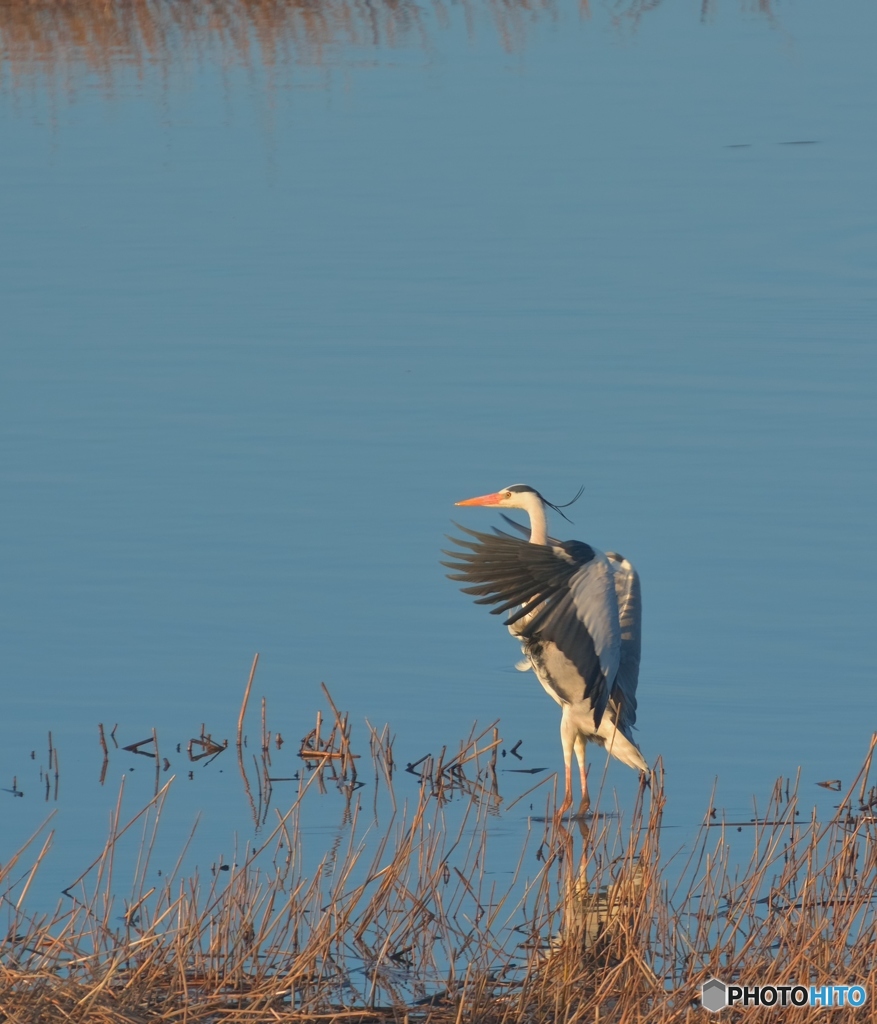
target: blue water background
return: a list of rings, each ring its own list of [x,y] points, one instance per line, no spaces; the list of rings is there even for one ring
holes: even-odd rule
[[[585,484],[584,497],[553,530],[629,556],[642,573],[645,608],[638,739],[648,760],[666,764],[667,820],[684,831],[701,820],[718,776],[718,803],[738,816],[780,776],[801,772],[805,795],[826,812],[837,799],[814,783],[854,775],[877,723],[874,700],[877,224],[877,124],[873,116],[873,5],[803,3],[769,16],[727,3],[706,20],[669,3],[621,25],[600,7],[589,20],[571,5],[528,17],[510,46],[485,13],[434,24],[427,46],[330,49],[320,65],[269,75],[182,52],[177,70],[119,68],[111,85],[82,69],[66,84],[4,79],[0,102],[0,484],[0,617],[4,646],[0,762],[4,806],[0,861],[56,806],[55,880],[79,873],[100,846],[122,772],[133,810],[153,792],[152,765],[113,749],[107,786],[99,787],[98,721],[130,744],[156,730],[176,780],[168,848],[176,849],[200,810],[208,860],[253,827],[230,757],[188,779],[184,744],[202,728],[231,741],[253,652],[261,652],[247,734],[258,732],[258,697],[267,696],[270,726],[286,738],[277,771],[296,771],[298,739],[313,726],[324,680],[366,749],[364,717],[395,732],[397,760],[414,760],[498,718],[506,747],[521,739],[526,767],[560,765],[557,711],[531,676],[514,672],[517,649],[501,625],[445,580],[438,558],[452,519],[482,529],[497,521],[490,512],[453,508],[453,501],[523,480],[560,503]],[[60,755],[60,800],[43,799],[48,730]],[[607,782],[629,801],[637,777],[614,763]],[[500,773],[509,800],[534,778]]]

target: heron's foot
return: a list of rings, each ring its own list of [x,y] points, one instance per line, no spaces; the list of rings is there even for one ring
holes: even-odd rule
[[[563,801],[556,811],[554,818],[556,824],[562,824],[564,816],[572,805],[572,797],[568,792],[565,796]]]
[[[584,819],[587,815],[591,807],[590,799],[587,793],[583,795],[583,796],[580,802],[578,810],[574,817]]]

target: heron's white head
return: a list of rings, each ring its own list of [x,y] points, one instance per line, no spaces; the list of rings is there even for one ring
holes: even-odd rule
[[[455,502],[460,506],[479,506],[526,510],[530,520],[530,539],[532,543],[545,544],[547,536],[547,526],[545,508],[549,503],[532,487],[522,484],[513,484],[498,492]]]
[[[513,484],[497,492],[456,502],[457,506],[482,506],[525,510],[530,517],[531,543],[545,544],[547,539],[546,507],[554,510],[568,520],[562,509],[575,502],[581,495],[583,487],[571,501],[562,506],[556,505],[546,499],[531,486],[523,484]]]
[[[547,504],[542,496],[532,487],[522,484],[513,484],[498,492],[459,501],[454,504],[461,506],[484,506],[530,510],[535,505],[542,505]]]

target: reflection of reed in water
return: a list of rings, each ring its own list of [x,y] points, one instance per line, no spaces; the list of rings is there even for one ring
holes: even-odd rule
[[[540,14],[555,18],[560,11],[556,0],[184,0],[5,0],[0,6],[0,82],[7,84],[32,75],[61,78],[73,71],[88,70],[107,82],[122,68],[169,67],[183,59],[215,58],[225,66],[239,65],[271,69],[298,64],[323,65],[332,47],[372,49],[407,47],[427,49],[435,36],[460,17],[471,34],[476,18],[487,18],[508,51],[522,47],[528,25]],[[637,24],[648,12],[662,5],[660,0],[618,0],[607,7],[612,22],[617,26]],[[590,15],[589,0],[570,0],[571,9]],[[703,0],[701,17],[707,19],[714,11],[718,0]],[[760,13],[772,19],[769,0],[754,0]],[[741,0],[743,9],[752,9],[753,0]]]
[[[470,26],[472,17],[484,11],[489,15],[507,49],[521,44],[527,21],[535,14],[554,11],[554,0],[484,0],[483,5],[472,2],[447,3],[442,0],[198,0],[174,3],[168,0],[8,0],[0,5],[0,64],[12,78],[37,73],[54,75],[82,67],[107,79],[120,67],[168,66],[184,57],[215,57],[227,65],[275,67],[288,63],[323,64],[329,47],[376,48],[427,47],[431,33],[447,28],[457,10]]]

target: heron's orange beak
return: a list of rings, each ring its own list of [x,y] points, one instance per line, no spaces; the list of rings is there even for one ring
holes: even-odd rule
[[[456,502],[455,505],[460,506],[491,506],[498,505],[502,499],[501,494],[497,492]]]

